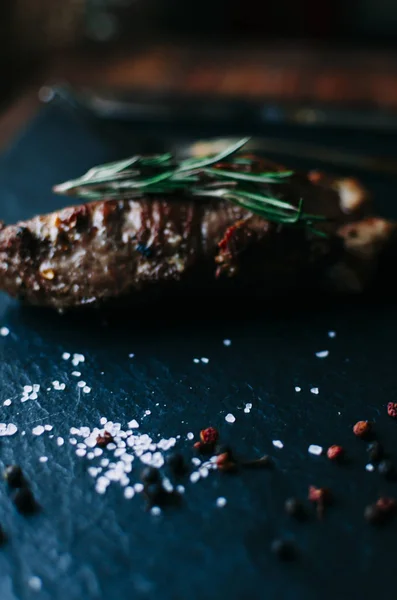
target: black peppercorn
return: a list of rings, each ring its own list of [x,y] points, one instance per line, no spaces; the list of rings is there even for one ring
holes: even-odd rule
[[[384,522],[384,515],[381,509],[375,504],[371,504],[366,507],[364,511],[364,516],[366,521],[372,524],[380,524]]]
[[[285,511],[291,516],[299,520],[303,520],[307,517],[307,513],[303,504],[301,501],[295,498],[288,498],[285,503]]]
[[[384,459],[379,463],[378,468],[379,473],[386,477],[388,479],[394,479],[396,475],[396,470],[394,465],[391,460],[387,459]]]
[[[38,505],[30,488],[26,487],[21,487],[14,492],[12,499],[18,511],[22,514],[28,515],[37,512],[38,508]]]
[[[291,542],[281,539],[277,539],[279,540],[274,540],[271,546],[272,551],[279,559],[284,560],[293,560],[296,556],[296,552],[295,548]]]
[[[17,465],[8,465],[4,471],[4,478],[8,484],[12,488],[17,488],[22,487],[25,483],[24,476],[21,467]]]
[[[146,484],[155,483],[160,481],[160,473],[158,469],[154,467],[149,466],[144,468],[141,474],[141,478],[144,483]]]
[[[167,492],[159,482],[155,482],[153,483],[149,483],[145,488],[145,494],[149,502],[150,506],[162,506],[164,503],[167,496]]]
[[[182,454],[174,452],[168,455],[166,459],[167,464],[175,475],[179,476],[185,474],[187,470],[187,468]]]
[[[382,458],[384,454],[384,451],[382,446],[379,442],[375,441],[374,441],[367,446],[368,457],[371,462],[374,463],[378,463]]]

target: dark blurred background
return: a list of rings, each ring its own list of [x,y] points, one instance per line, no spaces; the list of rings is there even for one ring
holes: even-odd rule
[[[171,107],[181,97],[223,102],[226,110],[229,102],[242,101],[264,120],[283,119],[310,125],[319,121],[326,124],[380,127],[396,126],[397,102],[397,2],[392,0],[278,0],[274,2],[247,0],[201,0],[198,4],[179,0],[2,0],[0,24],[0,64],[3,74],[0,99],[4,107],[29,85],[68,81],[76,91],[83,89],[129,100],[139,97],[154,104],[167,101]]]

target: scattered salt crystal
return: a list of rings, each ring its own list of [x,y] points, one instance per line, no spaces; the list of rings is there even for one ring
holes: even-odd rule
[[[83,393],[89,393],[91,392],[91,388],[88,386],[84,386],[83,389]]]
[[[209,472],[208,468],[204,466],[199,469],[200,477],[205,478],[208,476]]]
[[[135,495],[135,491],[133,487],[129,486],[125,488],[124,492],[124,496],[126,499],[130,499]]]
[[[94,452],[88,452],[87,455],[87,459],[89,460],[93,460],[95,457]]]
[[[201,460],[197,457],[193,457],[191,460],[192,464],[196,466],[202,465],[201,464]]]
[[[100,448],[95,448],[93,451],[95,457],[98,457],[102,455],[103,454],[103,450]]]
[[[32,400],[36,400],[38,398],[38,394],[35,392],[34,392],[30,394],[29,399]]]
[[[48,461],[48,457],[46,456],[41,456],[39,459],[40,462],[42,463],[46,463]]]
[[[296,392],[300,392],[301,391],[301,387],[297,386],[295,386],[295,390]]]
[[[5,406],[10,406],[12,403],[11,399],[8,399],[4,401],[3,404]]]
[[[52,425],[46,424],[44,427],[45,430],[48,431],[52,431],[53,427]]]
[[[312,387],[310,390],[311,393],[317,395],[319,394],[319,388],[317,387]]]
[[[106,458],[105,458],[101,460],[100,463],[101,466],[106,468],[109,464],[110,460]]]
[[[131,358],[132,358],[136,355],[133,353],[131,353],[128,355],[130,359]]]
[[[228,346],[227,347],[231,345],[231,343],[232,343],[230,339],[224,339],[223,342],[224,346]]]
[[[233,414],[229,413],[225,416],[225,420],[229,423],[233,423],[237,420],[236,419]]]
[[[86,454],[86,450],[81,448],[78,448],[76,451],[76,455],[80,457],[84,457]]]
[[[199,472],[192,472],[190,476],[190,480],[192,483],[196,483],[200,478],[200,476]]]
[[[220,508],[224,507],[227,503],[227,502],[226,498],[222,497],[218,497],[216,501],[216,505],[219,509]]]
[[[194,358],[193,361],[194,363],[198,364],[200,362],[198,358]]]
[[[69,360],[71,356],[71,354],[67,352],[64,352],[62,355],[62,359],[67,360]]]
[[[42,582],[40,578],[36,576],[33,576],[29,578],[28,583],[29,586],[32,590],[37,592],[41,590],[42,588]]]
[[[32,429],[32,434],[38,436],[43,434],[45,430],[43,426],[41,425],[39,425]]]
[[[33,384],[33,392],[36,393],[40,391],[40,385],[38,384]]]
[[[10,331],[7,327],[4,326],[0,328],[0,335],[3,337],[5,337],[9,335]]]
[[[86,382],[84,381],[79,381],[77,384],[78,387],[80,388],[84,388],[86,386]]]
[[[76,438],[70,438],[69,440],[70,444],[75,445],[77,444],[77,442]]]
[[[72,376],[79,377],[81,376],[81,372],[77,371],[73,371],[71,374]]]
[[[328,337],[333,338],[337,337],[336,336],[336,332],[334,331],[329,331],[328,333]]]
[[[15,434],[18,430],[17,426],[12,423],[7,424],[9,425],[4,424],[0,424],[0,436],[10,436]]]
[[[58,437],[57,440],[57,444],[58,446],[62,446],[64,443],[64,438],[62,437]]]
[[[283,442],[280,440],[273,440],[272,442],[273,446],[275,446],[277,448],[282,449],[284,446]]]
[[[128,423],[128,426],[130,429],[139,428],[139,426],[138,422],[134,419],[132,420]]]
[[[187,439],[189,440],[193,440],[194,438],[194,434],[192,432],[188,432],[187,435]]]
[[[147,416],[151,414],[151,411],[149,410],[145,410],[144,415]]]
[[[80,429],[75,427],[71,427],[69,431],[71,435],[80,435]]]
[[[151,508],[150,513],[155,516],[157,516],[161,515],[161,508],[157,506],[155,506]]]
[[[105,425],[107,423],[107,419],[105,417],[101,417],[100,419],[100,423],[101,425]]]
[[[373,465],[369,463],[365,467],[366,471],[371,472],[375,471],[374,470],[374,465]]]
[[[250,413],[250,412],[252,408],[252,403],[246,403],[244,410],[244,413]]]
[[[318,456],[322,455],[323,449],[321,446],[313,444],[311,444],[308,449],[308,453]]]
[[[315,355],[319,358],[324,358],[328,356],[329,355],[329,351],[328,350],[324,350],[322,351],[316,352]]]
[[[25,393],[29,393],[33,392],[33,387],[30,385],[25,385],[23,388]]]
[[[210,359],[206,357],[202,357],[201,360],[202,363],[207,364],[208,364],[209,360]]]
[[[185,492],[185,487],[182,485],[178,485],[176,488],[177,492],[180,494],[184,494]]]
[[[143,484],[139,483],[137,483],[134,485],[134,489],[136,493],[140,493],[142,492],[144,488]]]

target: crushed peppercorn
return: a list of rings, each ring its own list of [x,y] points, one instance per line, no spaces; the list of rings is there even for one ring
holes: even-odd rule
[[[324,514],[325,508],[328,505],[332,502],[332,494],[328,488],[318,488],[314,486],[309,487],[308,499],[317,505],[317,514],[319,518],[322,518]]]
[[[389,402],[387,405],[387,412],[389,416],[395,419],[397,418],[397,402]]]
[[[206,444],[214,446],[217,442],[219,438],[219,434],[216,428],[212,427],[207,428],[200,431],[200,438],[203,443]]]
[[[372,426],[370,422],[368,421],[359,421],[354,425],[353,430],[354,435],[355,435],[360,438],[367,438],[370,434],[372,430]]]
[[[114,440],[113,436],[107,431],[104,431],[103,435],[99,434],[96,439],[96,445],[102,448],[107,446],[108,444],[113,442]]]
[[[345,452],[343,447],[339,445],[333,445],[328,448],[327,452],[327,456],[330,460],[335,461],[340,461],[344,456]]]

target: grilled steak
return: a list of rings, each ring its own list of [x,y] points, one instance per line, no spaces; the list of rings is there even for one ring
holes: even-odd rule
[[[28,304],[52,307],[59,310],[118,302],[125,304],[169,290],[174,292],[193,291],[197,294],[226,289],[247,290],[272,295],[288,290],[327,285],[349,291],[358,291],[369,281],[378,255],[394,232],[395,226],[380,220],[366,220],[369,205],[366,191],[356,181],[334,179],[316,172],[305,174],[294,174],[281,186],[263,185],[264,190],[296,206],[303,199],[305,212],[328,217],[316,227],[327,233],[327,238],[302,225],[281,224],[264,219],[243,207],[221,199],[192,197],[181,194],[164,194],[148,197],[103,200],[66,208],[57,212],[0,228],[0,288]],[[257,169],[282,171],[282,168],[258,158],[250,173]],[[359,246],[364,232],[366,250]]]

